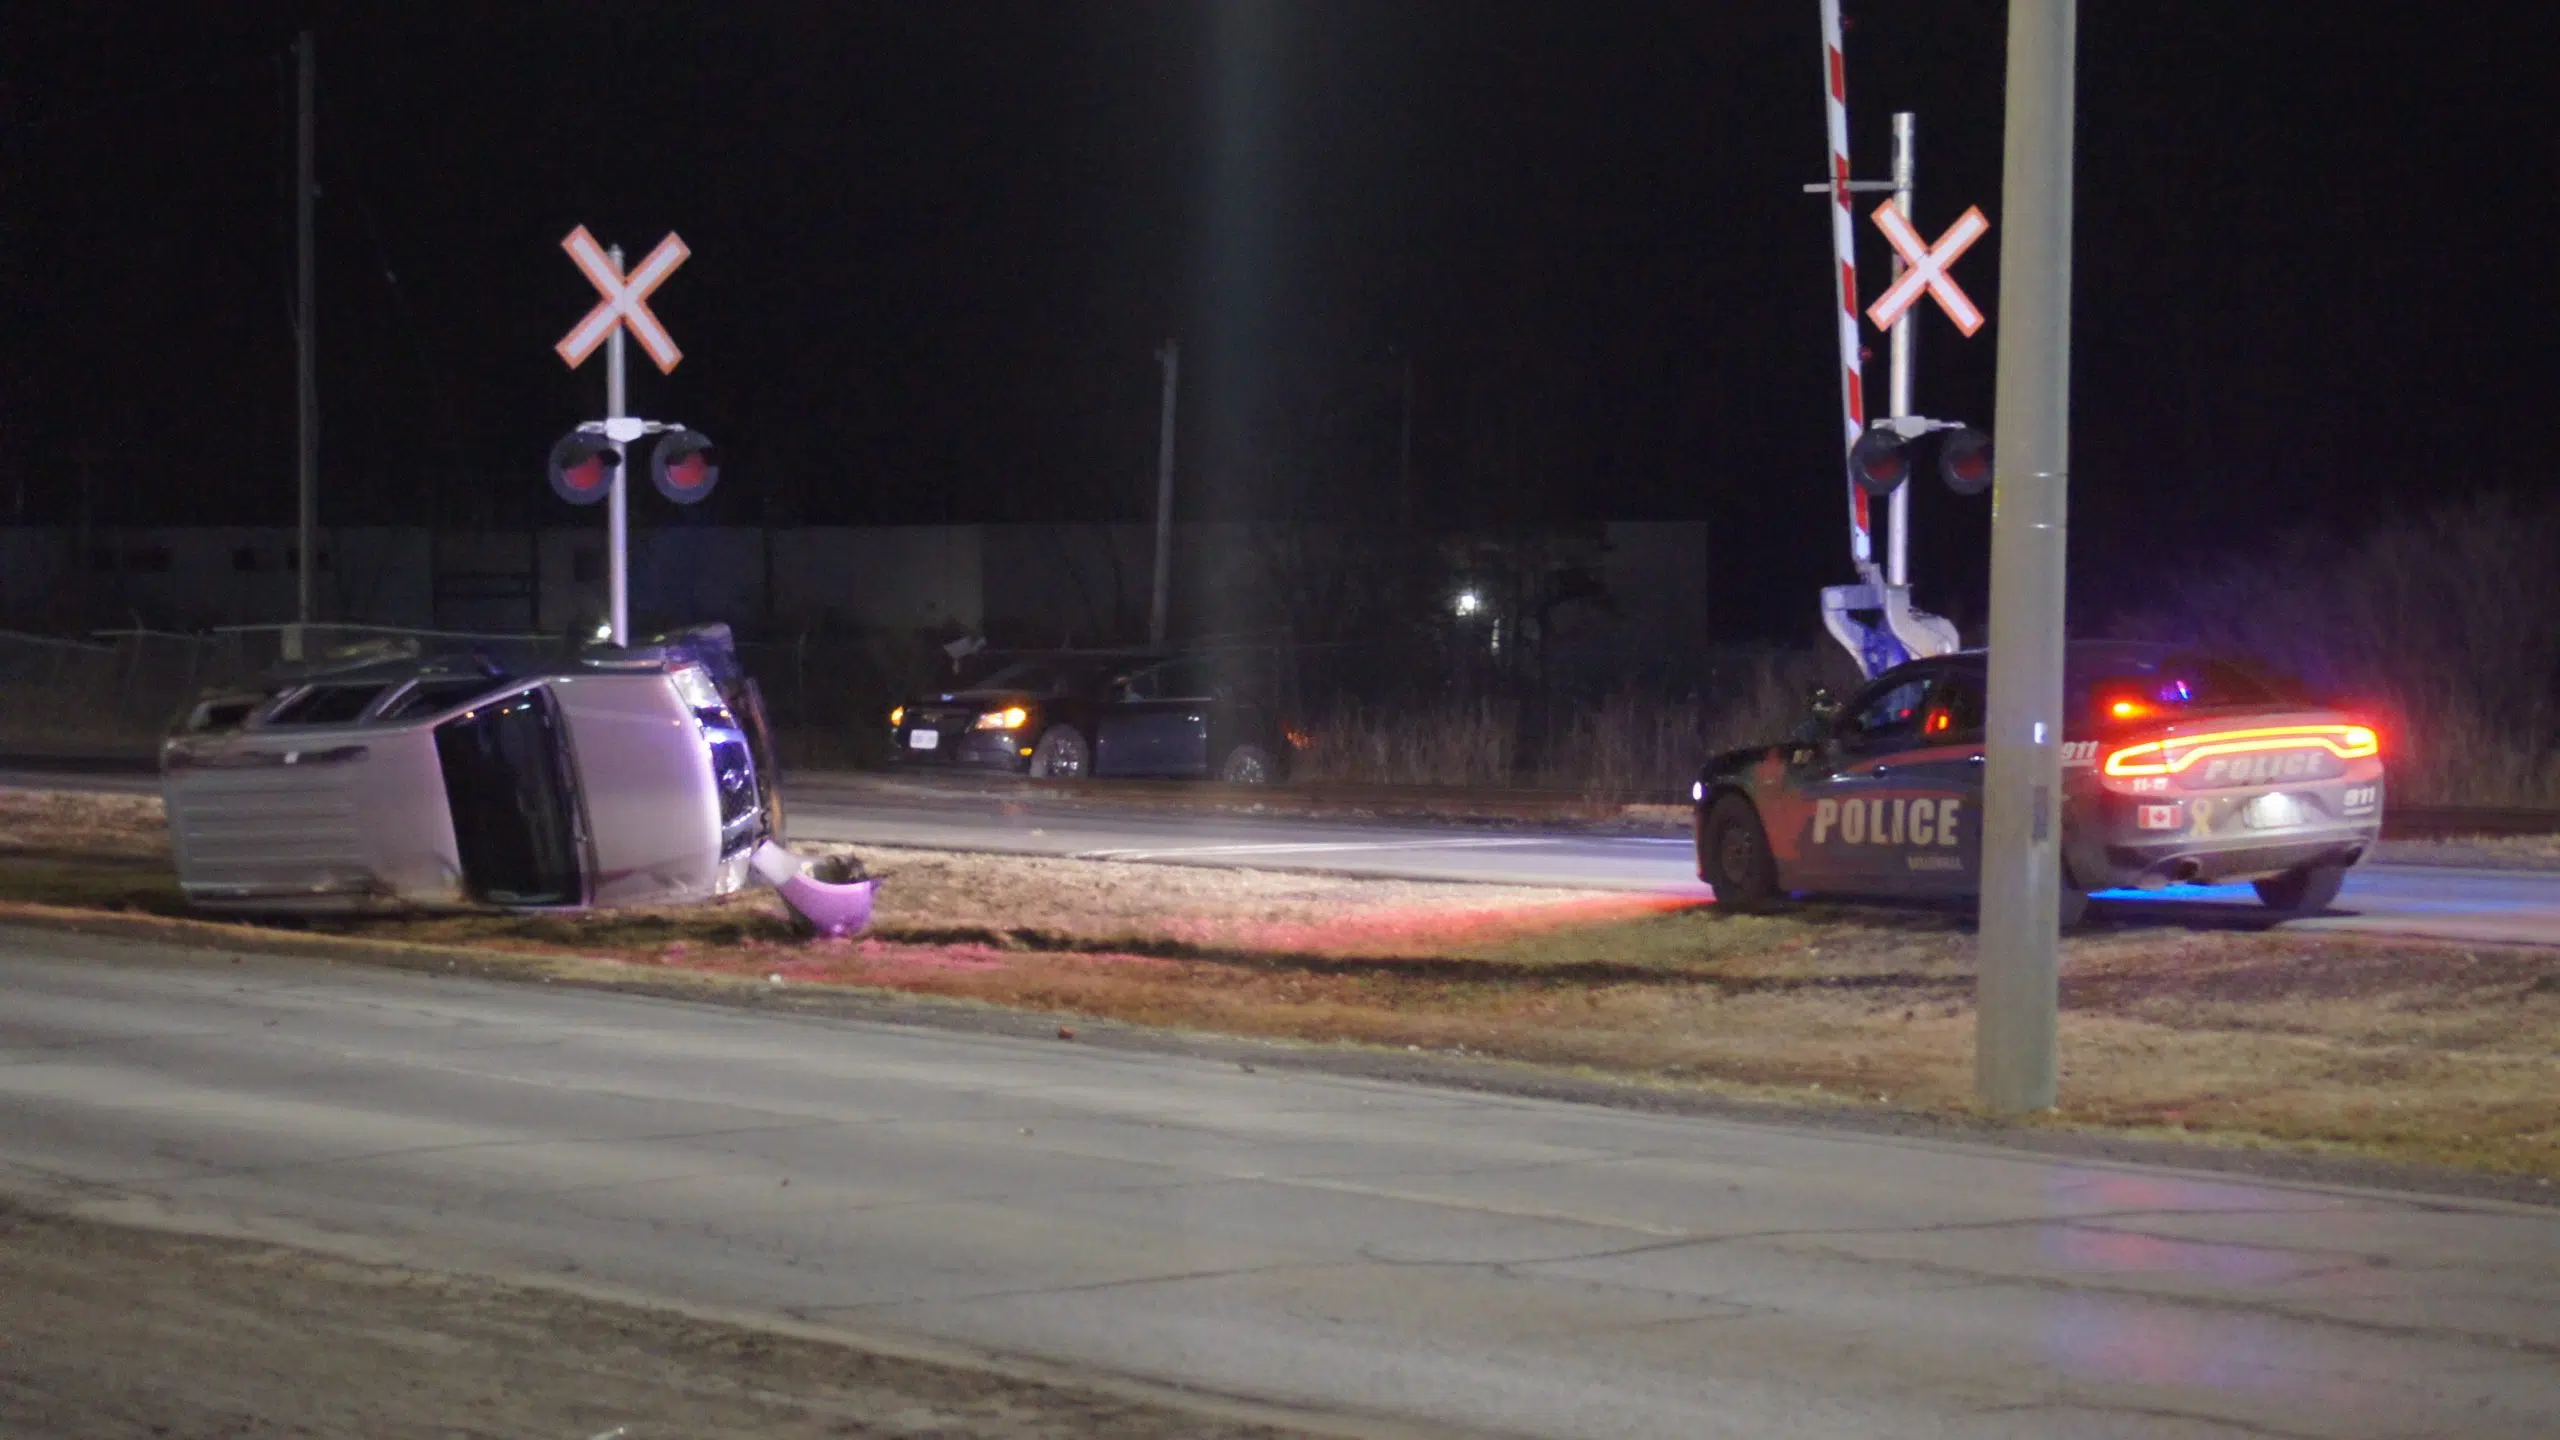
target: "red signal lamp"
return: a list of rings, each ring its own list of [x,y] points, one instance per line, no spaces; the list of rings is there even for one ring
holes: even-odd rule
[[[1992,445],[1989,436],[1968,426],[1919,421],[1935,427],[1907,437],[1893,427],[1899,422],[1883,422],[1863,433],[1852,446],[1849,457],[1850,478],[1866,495],[1888,496],[1908,480],[1916,467],[1933,465],[1951,491],[1966,496],[1980,494],[1992,485]]]
[[[663,435],[652,454],[651,469],[653,483],[661,495],[675,504],[694,504],[707,497],[716,484],[720,473],[717,452],[710,437],[687,429],[671,429]]]
[[[623,457],[613,442],[599,434],[574,430],[563,437],[552,447],[547,464],[548,480],[556,495],[574,505],[591,505],[608,497]]]

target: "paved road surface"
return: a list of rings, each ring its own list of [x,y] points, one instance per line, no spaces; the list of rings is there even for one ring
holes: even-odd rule
[[[1172,807],[1063,801],[1018,789],[992,791],[925,780],[809,777],[788,786],[793,839],[1322,871],[1409,878],[1658,891],[1706,898],[1687,838],[1529,826],[1431,825],[1195,811]],[[2332,913],[2297,927],[2420,935],[2490,943],[2560,943],[2560,874],[2370,864],[2356,868]],[[2268,920],[2247,886],[2111,892],[2096,909],[2099,918],[2143,918],[2210,927],[2263,925]],[[0,772],[0,786],[30,785],[157,793],[156,778],[140,775],[43,775]]]
[[[1457,1433],[1606,1437],[2547,1437],[2560,1433],[2560,1211],[2216,1178],[1919,1141],[1634,1114],[1173,1058],[250,957],[239,963],[35,931],[0,932],[0,1185],[61,1197],[143,1197],[182,1221],[284,1227],[380,1244],[412,1264],[559,1273],[668,1298],[1017,1354],[1359,1416],[1438,1421]]]
[[[1705,897],[1688,838],[1505,826],[1433,826],[1065,804],[1015,796],[950,791],[923,782],[796,783],[790,815],[794,838],[1201,864],[1290,868],[1413,878],[1642,890]],[[2560,943],[2560,874],[2375,864],[2357,867],[2333,913],[2296,927],[2426,935],[2485,942]],[[2212,926],[2263,925],[2268,918],[2247,885],[2106,893],[2098,916]]]

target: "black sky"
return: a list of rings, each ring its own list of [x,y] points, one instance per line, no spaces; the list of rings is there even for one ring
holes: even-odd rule
[[[334,522],[514,523],[552,517],[538,462],[556,432],[600,411],[601,362],[571,375],[549,348],[593,299],[556,244],[577,223],[638,253],[674,228],[695,252],[655,305],[687,354],[671,380],[634,359],[635,410],[691,422],[724,442],[728,472],[704,519],[876,522],[1137,518],[1150,502],[1158,343],[1184,338],[1185,504],[1196,514],[1284,509],[1270,417],[1326,401],[1342,483],[1304,502],[1340,515],[1390,511],[1401,366],[1416,376],[1414,472],[1426,516],[1711,521],[1718,614],[1734,632],[1801,633],[1816,585],[1843,577],[1824,201],[1798,193],[1824,163],[1814,0],[889,4],[101,4],[8,6],[0,265],[9,310],[0,502],[34,520],[69,518],[85,477],[100,522],[286,521],[293,510],[289,43],[303,23],[319,33],[325,508]],[[2160,567],[2303,521],[2343,523],[2480,487],[2549,485],[2541,432],[2560,312],[2560,131],[2549,96],[2560,29],[2547,0],[2452,5],[2083,0],[2073,438],[2075,574],[2083,596],[2122,595]],[[1994,323],[1969,341],[1931,313],[1921,342],[1920,408],[1987,423],[1995,345],[2003,5],[1991,0],[1851,4],[1850,97],[1858,169],[1882,174],[1892,109],[1920,114],[1922,230],[1979,202],[1995,226],[1958,272]],[[1922,495],[1923,599],[1978,614],[1986,504]],[[1884,245],[1867,230],[1867,293],[1882,282]]]

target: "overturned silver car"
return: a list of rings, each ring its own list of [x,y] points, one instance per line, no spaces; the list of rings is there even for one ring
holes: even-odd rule
[[[163,790],[180,885],[191,904],[265,912],[456,906],[543,909],[682,904],[735,892],[757,877],[781,888],[801,917],[834,934],[867,921],[869,887],[820,887],[779,844],[780,798],[759,696],[737,668],[725,627],[709,627],[650,647],[542,655],[361,656],[275,675],[256,687],[204,695],[162,745]]]

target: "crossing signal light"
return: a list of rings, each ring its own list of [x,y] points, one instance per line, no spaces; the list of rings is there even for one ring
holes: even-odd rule
[[[1859,488],[1871,496],[1886,496],[1906,482],[1917,467],[1934,465],[1949,488],[1959,495],[1977,495],[1992,484],[1991,441],[1984,433],[1966,426],[1939,427],[1908,438],[1884,424],[1863,433],[1852,447],[1849,457],[1850,477]]]
[[[1991,486],[1993,479],[1991,441],[1989,437],[1969,426],[1938,433],[1938,463],[1942,478],[1949,488],[1959,495],[1970,496],[1982,493]]]
[[[607,498],[622,458],[616,446],[602,435],[575,431],[562,437],[552,449],[548,463],[548,477],[552,488],[563,500],[575,505],[590,505]]]
[[[719,467],[716,448],[708,436],[684,428],[665,432],[652,453],[651,470],[653,482],[659,493],[674,504],[694,504],[706,498],[718,481]]]

